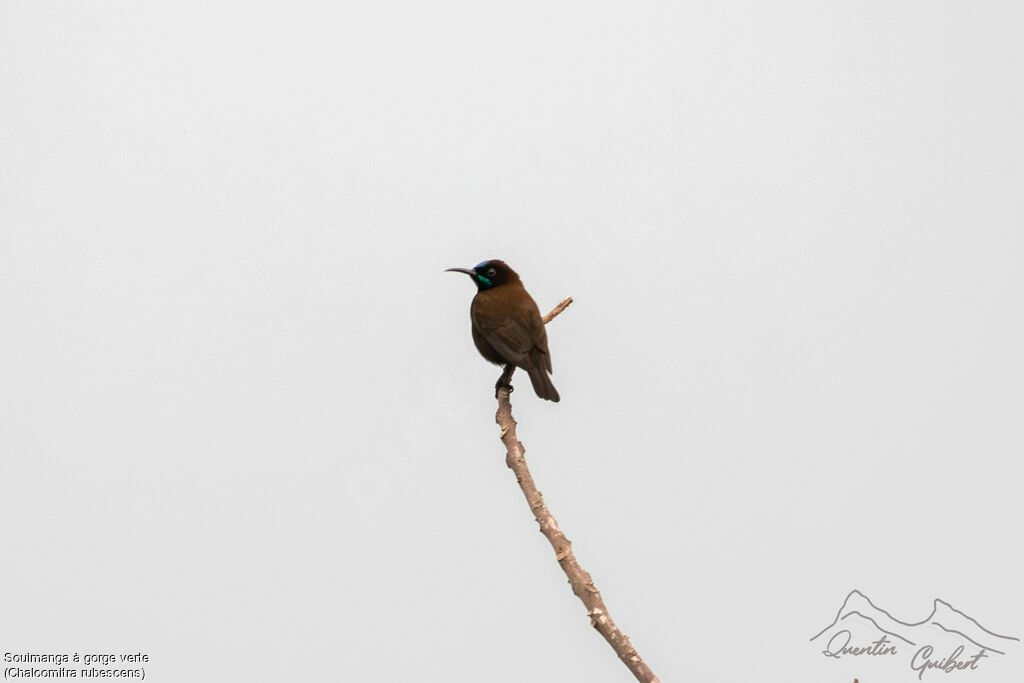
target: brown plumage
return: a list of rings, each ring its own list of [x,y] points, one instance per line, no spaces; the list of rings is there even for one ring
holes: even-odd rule
[[[448,270],[469,274],[479,289],[472,302],[470,311],[473,341],[480,354],[489,362],[507,366],[496,386],[507,385],[509,366],[518,366],[528,373],[537,396],[543,399],[559,402],[559,395],[548,376],[552,369],[545,328],[538,306],[523,286],[518,274],[501,260],[490,260],[479,264],[473,269],[453,268]]]

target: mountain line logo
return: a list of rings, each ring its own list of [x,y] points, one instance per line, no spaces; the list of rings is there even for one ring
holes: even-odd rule
[[[863,593],[855,589],[848,594],[832,623],[809,639],[823,648],[820,654],[833,659],[848,657],[882,657],[906,660],[921,681],[926,672],[935,671],[950,673],[977,670],[992,656],[999,657],[1019,648],[1020,638],[997,633],[982,626],[977,620],[940,599],[934,599],[931,613],[923,620],[916,622],[902,621],[876,605]]]

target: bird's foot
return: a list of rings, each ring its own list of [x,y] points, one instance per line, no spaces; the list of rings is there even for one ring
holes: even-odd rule
[[[509,395],[515,390],[511,383],[511,376],[515,366],[508,364],[501,375],[498,379],[495,385],[495,395],[496,399],[501,388],[507,388]]]

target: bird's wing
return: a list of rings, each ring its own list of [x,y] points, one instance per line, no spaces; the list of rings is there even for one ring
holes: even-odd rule
[[[536,363],[532,357],[539,351],[541,355],[541,363],[550,373],[551,365],[544,324],[537,305],[521,286],[507,285],[490,291],[492,297],[502,297],[496,300],[505,302],[505,310],[511,309],[511,314],[497,318],[485,315],[482,311],[491,306],[478,306],[475,298],[471,313],[473,325],[505,360],[521,367],[528,368]],[[486,295],[487,291],[479,293],[478,297]]]
[[[538,307],[532,298],[528,297],[522,306],[522,314],[533,348],[531,354],[534,358],[535,363],[544,368],[548,373],[552,372],[551,356],[549,352],[545,326]]]
[[[528,362],[528,353],[534,346],[533,337],[528,326],[514,318],[505,318],[499,321],[488,320],[481,316],[474,316],[474,324],[496,351],[509,362],[518,365]]]

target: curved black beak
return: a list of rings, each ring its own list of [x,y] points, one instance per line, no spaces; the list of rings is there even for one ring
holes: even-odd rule
[[[476,275],[475,271],[471,269],[461,268],[450,268],[445,270],[445,272],[459,272],[474,276]]]

